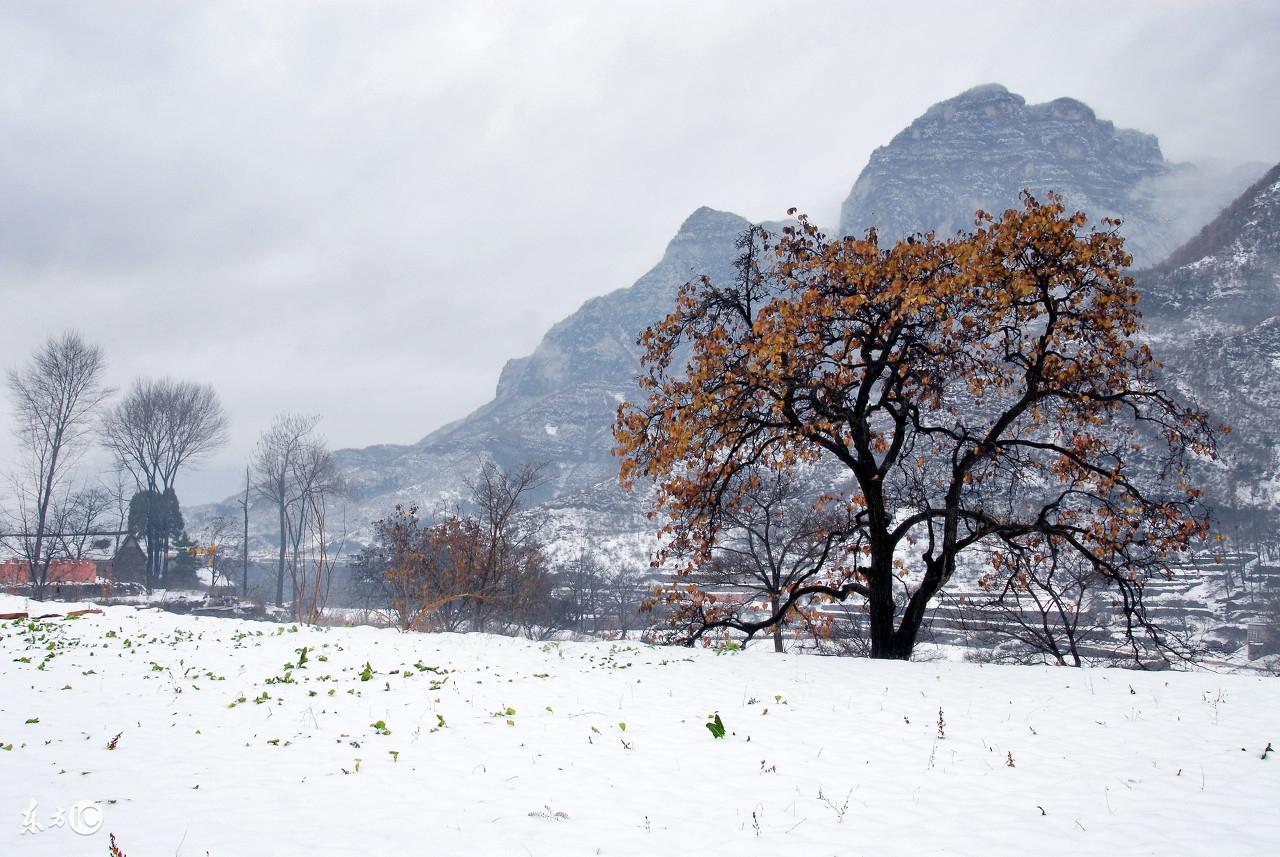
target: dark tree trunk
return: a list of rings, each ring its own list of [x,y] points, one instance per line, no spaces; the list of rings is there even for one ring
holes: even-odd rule
[[[870,657],[874,659],[886,659],[909,660],[913,652],[929,601],[937,586],[931,584],[929,575],[908,601],[899,620],[893,595],[894,576],[891,571],[886,570],[881,573],[871,573],[871,593],[868,599],[869,615]]]
[[[782,633],[782,622],[780,621],[773,626],[772,633],[774,645],[774,651],[778,653],[784,652]],[[771,609],[773,615],[777,615],[779,606],[779,596],[775,593],[770,596]]]
[[[242,597],[247,599],[248,593],[247,585],[248,581],[248,555],[249,543],[248,538],[249,534],[248,529],[249,523],[248,514],[250,487],[250,471],[246,466],[246,485],[244,497],[241,503],[243,512],[243,538],[241,547],[242,557]]]
[[[146,585],[149,593],[160,583],[157,572],[156,552],[156,537],[150,526],[148,526],[146,536]]]
[[[276,596],[276,606],[283,606],[284,583],[286,559],[286,512],[285,505],[282,499],[279,506],[280,547],[279,551]]]
[[[247,598],[248,594],[247,584],[248,582],[248,520],[247,507],[246,505],[244,519],[244,528],[242,546],[242,597]]]
[[[873,566],[869,575],[869,585],[870,593],[868,597],[870,652],[872,659],[908,659],[910,655],[910,646],[904,655],[900,651],[901,643],[895,621],[895,604],[892,591],[893,577],[890,564],[887,568],[877,568]]]

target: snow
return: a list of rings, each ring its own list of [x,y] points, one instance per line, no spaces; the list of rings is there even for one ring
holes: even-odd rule
[[[1280,757],[1261,758],[1267,743],[1280,741],[1280,683],[1270,677],[992,666],[944,662],[891,663],[772,654],[765,645],[742,652],[653,648],[634,642],[544,643],[483,635],[409,634],[374,628],[307,628],[107,606],[100,616],[0,624],[0,747],[0,808],[0,854],[102,855],[113,832],[125,854],[225,855],[476,854],[587,855],[718,854],[1271,854],[1280,849]],[[97,801],[105,824],[90,836],[52,825],[56,813],[81,801]],[[0,612],[74,609],[0,595]],[[729,732],[717,740],[704,725],[716,712]],[[24,814],[46,829],[22,833]]]

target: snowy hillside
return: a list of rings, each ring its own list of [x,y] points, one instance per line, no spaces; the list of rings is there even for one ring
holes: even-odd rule
[[[1221,445],[1225,467],[1206,473],[1211,499],[1218,504],[1268,507],[1276,503],[1275,475],[1280,446],[1275,429],[1280,410],[1280,167],[1276,165],[1164,264],[1136,276],[1152,349],[1165,364],[1165,376],[1185,397],[1233,428]]]
[[[1262,756],[1280,737],[1280,686],[1274,678],[871,661],[647,647],[634,642],[541,643],[486,636],[423,635],[368,628],[321,630],[108,607],[103,614],[1,624],[0,804],[8,821],[0,830],[0,854],[104,855],[112,832],[126,855],[328,855],[375,854],[614,855],[771,853],[784,855],[1055,854],[1274,854],[1280,849],[1280,758]],[[0,612],[27,609],[22,600],[2,595]],[[726,733],[719,739],[705,725],[718,715]]]
[[[548,539],[553,552],[569,555],[607,543],[599,559],[644,567],[651,547],[648,523],[641,519],[645,498],[626,496],[618,488],[610,427],[619,401],[637,395],[634,379],[639,370],[636,335],[671,310],[679,286],[704,274],[722,282],[733,275],[734,240],[749,223],[737,215],[703,207],[684,221],[656,265],[632,285],[590,300],[547,332],[533,354],[507,361],[492,402],[408,446],[381,445],[338,451],[337,460],[350,490],[346,512],[350,545],[369,541],[370,523],[389,514],[396,503],[421,506],[427,513],[458,503],[483,459],[509,465],[546,462],[551,482],[539,496],[556,522]],[[1069,205],[1124,218],[1129,248],[1141,262],[1153,263],[1191,235],[1256,174],[1248,169],[1216,175],[1166,161],[1154,136],[1117,128],[1079,101],[1066,98],[1035,106],[999,85],[985,85],[933,106],[873,155],[845,202],[840,230],[854,234],[875,223],[884,239],[927,229],[945,234],[970,225],[976,207],[998,210],[1015,205],[1022,188],[1065,192]],[[263,506],[253,524],[263,548],[275,532],[274,516]],[[235,518],[240,512],[233,499],[219,509],[197,510],[196,520],[216,512]]]

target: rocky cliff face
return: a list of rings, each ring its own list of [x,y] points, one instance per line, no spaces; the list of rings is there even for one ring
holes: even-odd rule
[[[1168,164],[1155,137],[1098,119],[1090,107],[1069,97],[1034,106],[997,83],[977,87],[932,107],[888,143],[874,152],[842,207],[840,234],[859,234],[875,225],[882,239],[895,239],[917,232],[932,231],[942,237],[973,226],[974,212],[979,209],[997,213],[1017,204],[1023,188],[1042,196],[1048,189],[1064,195],[1069,208],[1086,211],[1092,218],[1117,217],[1123,220],[1127,246],[1138,266],[1156,264],[1229,201],[1244,184],[1213,187],[1207,198],[1193,166]]]
[[[1280,303],[1280,165],[1275,166],[1191,240],[1156,268],[1136,274],[1152,349],[1164,365],[1165,379],[1191,400],[1233,429],[1221,442],[1222,465],[1207,469],[1212,501],[1225,506],[1268,506],[1280,499]]]

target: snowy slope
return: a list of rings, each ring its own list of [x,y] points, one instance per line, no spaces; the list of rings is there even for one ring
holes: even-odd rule
[[[1159,267],[1138,273],[1135,278],[1142,295],[1142,309],[1154,353],[1165,363],[1164,376],[1182,395],[1233,429],[1222,441],[1224,466],[1208,474],[1211,500],[1218,504],[1268,507],[1276,503],[1274,476],[1280,457],[1280,441],[1275,428],[1280,415],[1280,165],[1276,165],[1197,235]]]
[[[1280,758],[1259,758],[1268,741],[1280,741],[1280,683],[1275,678],[869,661],[644,647],[634,642],[545,644],[486,636],[422,635],[367,628],[319,630],[108,607],[102,616],[0,624],[0,765],[0,854],[103,855],[111,831],[127,855],[340,855],[363,854],[625,855],[1191,854],[1273,854],[1280,850]],[[51,826],[54,811],[97,800],[105,824],[90,836]],[[703,724],[717,712],[729,733],[716,740]],[[0,595],[0,611],[24,609],[24,601]],[[26,813],[44,830],[22,833]]]

